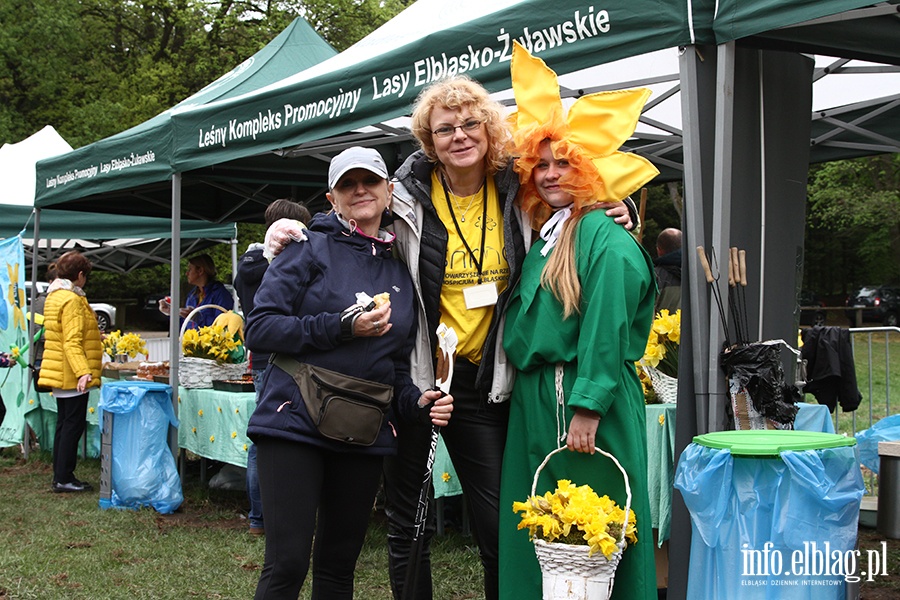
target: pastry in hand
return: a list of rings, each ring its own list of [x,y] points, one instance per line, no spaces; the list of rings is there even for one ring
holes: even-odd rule
[[[387,292],[383,292],[374,296],[373,300],[374,300],[376,307],[380,307],[384,305],[390,301],[390,294]]]

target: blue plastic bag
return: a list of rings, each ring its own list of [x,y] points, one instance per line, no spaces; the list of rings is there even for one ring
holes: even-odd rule
[[[847,553],[855,550],[859,507],[864,491],[856,447],[783,452],[780,458],[755,458],[733,457],[727,449],[714,449],[694,443],[685,448],[676,470],[674,487],[680,491],[691,516],[692,532],[688,598],[800,600],[844,599],[844,571],[837,575],[816,569],[809,556],[816,553]],[[799,563],[812,567],[809,573],[790,573],[795,555],[802,559]],[[762,558],[767,569],[759,569]]]
[[[148,382],[116,382],[103,385],[99,405],[100,410],[114,413],[112,432],[111,465],[111,498],[100,500],[100,508],[118,508],[137,509],[148,505],[163,514],[169,514],[178,509],[183,501],[182,487],[173,455],[168,445],[168,426],[179,426],[171,402],[171,388],[167,385]]]
[[[878,441],[900,441],[900,413],[880,419],[871,428],[858,432],[855,436],[859,449],[861,463],[876,474],[878,473],[880,461],[878,450]]]

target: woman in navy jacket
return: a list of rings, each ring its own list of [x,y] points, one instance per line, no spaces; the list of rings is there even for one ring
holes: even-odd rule
[[[328,197],[335,211],[312,219],[307,243],[289,245],[272,262],[255,297],[255,306],[247,321],[246,342],[252,348],[394,387],[394,398],[376,439],[371,446],[353,445],[322,436],[311,419],[295,381],[288,372],[274,366],[265,372],[259,403],[249,423],[248,434],[257,445],[260,486],[266,518],[266,556],[255,599],[297,598],[306,576],[314,537],[313,597],[350,600],[353,596],[353,575],[381,475],[383,457],[396,451],[395,412],[399,411],[407,418],[426,418],[439,427],[448,424],[453,398],[434,391],[422,391],[413,384],[409,371],[409,357],[416,335],[415,291],[406,266],[392,256],[393,234],[380,229],[381,219],[391,197],[392,188],[384,162],[376,150],[356,147],[346,150],[331,160]],[[390,294],[390,302],[367,312],[351,311],[357,292]]]

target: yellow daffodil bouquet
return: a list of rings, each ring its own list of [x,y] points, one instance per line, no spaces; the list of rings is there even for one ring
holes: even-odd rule
[[[134,333],[123,334],[119,329],[108,334],[103,341],[103,347],[104,351],[112,360],[116,359],[117,355],[126,355],[130,358],[134,358],[139,354],[147,355],[147,348],[145,340],[138,334]]]
[[[679,308],[673,315],[666,308],[659,312],[654,320],[642,360],[643,365],[654,367],[664,374],[674,378],[678,377],[678,367],[681,321],[681,312]]]
[[[606,495],[600,496],[588,485],[575,486],[570,480],[558,480],[556,490],[540,496],[532,496],[526,502],[513,502],[513,511],[523,515],[517,529],[529,529],[531,539],[538,538],[548,542],[589,546],[589,556],[601,551],[608,560],[619,550],[618,545],[625,519],[625,511]],[[634,513],[630,511],[625,537],[626,543],[637,543],[636,525]]]
[[[240,337],[230,331],[227,327],[220,325],[212,325],[194,329],[189,329],[184,332],[182,339],[182,349],[185,357],[190,357],[210,359],[220,363],[236,364],[242,362],[244,358],[244,349]]]
[[[652,381],[640,362],[636,362],[635,365],[636,369],[641,385],[646,404],[657,404],[661,402],[653,386]]]

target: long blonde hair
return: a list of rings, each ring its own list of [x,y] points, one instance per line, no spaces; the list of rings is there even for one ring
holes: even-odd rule
[[[576,231],[581,219],[590,211],[596,209],[598,205],[584,206],[580,211],[574,211],[571,217],[566,220],[556,244],[551,253],[541,273],[540,282],[541,286],[551,292],[563,307],[563,318],[567,319],[572,315],[581,312],[582,289],[577,270],[577,262]]]

